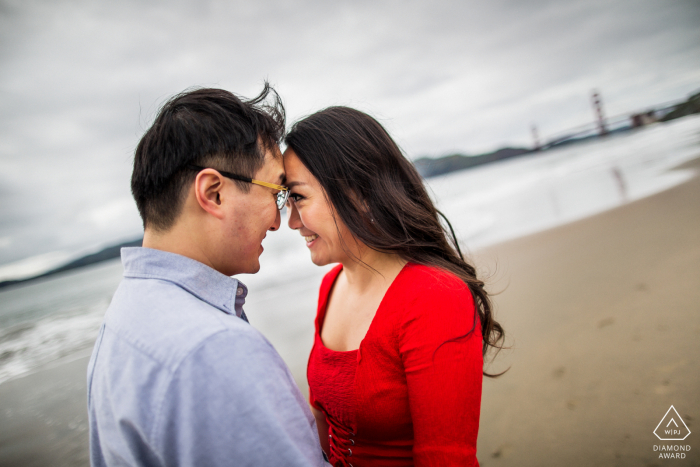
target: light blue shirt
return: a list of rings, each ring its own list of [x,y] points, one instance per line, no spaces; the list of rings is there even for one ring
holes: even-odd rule
[[[247,291],[243,284],[194,260],[178,255],[148,248],[124,248],[121,253],[125,274],[107,311],[88,366],[88,399],[91,462],[93,466],[139,465],[156,466],[329,466],[324,463],[314,419],[288,368],[270,343],[244,319],[243,308]]]

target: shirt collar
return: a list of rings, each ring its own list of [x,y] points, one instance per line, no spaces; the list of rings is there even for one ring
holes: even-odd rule
[[[243,313],[243,307],[248,291],[246,286],[235,278],[224,275],[200,262],[184,256],[160,250],[141,247],[127,247],[121,249],[121,257],[124,268],[124,277],[133,278],[148,278],[164,280],[175,284],[214,307],[228,314],[234,314],[240,318]]]

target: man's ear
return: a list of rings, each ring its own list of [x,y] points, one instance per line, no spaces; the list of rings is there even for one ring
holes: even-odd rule
[[[194,190],[197,201],[201,208],[218,219],[222,218],[224,214],[221,205],[221,192],[223,185],[223,176],[213,169],[205,169],[198,173],[194,183]]]

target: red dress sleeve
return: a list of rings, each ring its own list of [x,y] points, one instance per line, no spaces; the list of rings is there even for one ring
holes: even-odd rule
[[[475,311],[472,296],[467,286],[455,276],[447,273],[433,271],[425,275],[419,284],[411,284],[415,298],[406,302],[399,331],[399,349],[405,370],[410,410],[414,432],[413,454],[415,466],[478,466],[476,451],[481,398],[483,361],[481,328],[479,320],[475,318]]]

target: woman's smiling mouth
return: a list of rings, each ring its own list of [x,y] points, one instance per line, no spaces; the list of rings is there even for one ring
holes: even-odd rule
[[[306,241],[307,247],[310,247],[318,237],[317,233],[309,236],[304,236],[304,238]]]

